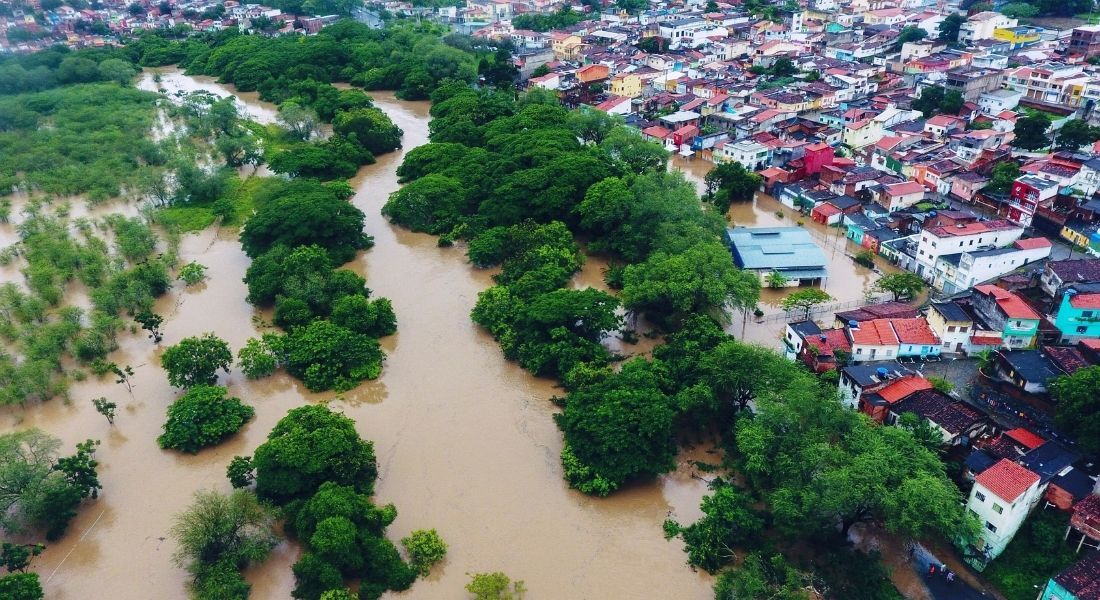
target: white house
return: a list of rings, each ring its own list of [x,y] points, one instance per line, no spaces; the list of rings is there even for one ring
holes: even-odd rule
[[[991,560],[1000,555],[1016,533],[1040,498],[1045,488],[1040,482],[1041,476],[1007,458],[1000,461],[976,476],[974,485],[967,503],[968,512],[979,520],[982,525],[979,544],[986,560],[973,565],[981,570]]]
[[[993,38],[995,29],[1015,27],[1018,23],[1017,19],[1007,17],[999,13],[990,11],[984,11],[971,16],[959,27],[958,42],[964,45]]]
[[[1023,96],[1023,92],[1007,89],[998,89],[984,93],[979,97],[978,102],[979,109],[986,115],[997,115],[1007,110],[1012,110],[1018,105],[1020,100]]]
[[[935,227],[922,231],[917,245],[916,272],[930,282],[934,277],[935,263],[940,256],[978,250],[1002,247],[1013,243],[1021,237],[1024,231],[1023,227],[1013,224],[1005,219]]]
[[[767,146],[749,139],[725,143],[720,149],[718,158],[722,162],[735,161],[741,163],[747,170],[754,171],[766,168],[769,163],[771,151]]]
[[[1009,273],[1021,267],[1049,257],[1052,249],[1052,244],[1046,239],[1041,237],[1015,241],[1012,246],[944,255],[938,257],[934,266],[933,287],[949,295],[958,293],[980,283],[985,282]]]
[[[902,183],[888,184],[883,186],[882,201],[879,203],[890,212],[894,212],[915,205],[925,198],[926,188],[920,183],[913,181],[900,182]]]

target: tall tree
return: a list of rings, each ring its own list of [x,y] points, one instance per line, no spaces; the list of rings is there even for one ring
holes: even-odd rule
[[[1057,402],[1055,421],[1059,428],[1075,438],[1083,450],[1090,453],[1100,452],[1100,366],[1091,366],[1080,370],[1072,374],[1055,378],[1050,384],[1051,395]]]
[[[919,276],[911,272],[899,272],[885,275],[875,282],[874,289],[878,291],[889,292],[893,295],[893,300],[910,300],[925,289],[925,283]]]
[[[1051,123],[1050,118],[1044,113],[1034,113],[1017,119],[1014,130],[1015,137],[1012,144],[1021,149],[1034,151],[1050,146],[1051,141],[1047,133]]]

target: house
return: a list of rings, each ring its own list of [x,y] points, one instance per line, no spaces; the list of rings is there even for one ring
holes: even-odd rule
[[[897,379],[914,375],[913,371],[899,364],[875,365],[849,364],[841,369],[838,389],[842,404],[847,408],[856,409],[864,394],[872,394],[889,385]]]
[[[1001,377],[1008,380],[1016,387],[1030,394],[1046,394],[1048,382],[1054,378],[1065,374],[1051,358],[1048,354],[1038,350],[1027,350],[1007,351],[1003,350],[997,354],[996,371]]]
[[[881,360],[896,360],[900,347],[900,343],[889,319],[878,319],[862,323],[854,322],[849,324],[847,329],[852,349],[852,362],[859,362]]]
[[[967,511],[982,523],[977,549],[980,554],[968,556],[967,562],[979,571],[984,570],[988,563],[1002,553],[1041,497],[1043,490],[1039,475],[1010,460],[1003,458],[991,467],[977,475],[967,503]]]
[[[856,409],[865,414],[878,423],[886,423],[888,419],[892,405],[918,392],[934,389],[931,382],[918,374],[916,375],[906,375],[889,380],[886,384],[874,390],[869,390],[861,394],[856,404]]]
[[[933,301],[930,305],[926,318],[929,328],[941,339],[941,353],[954,354],[964,352],[969,343],[974,327],[974,321],[966,311],[958,304],[954,302],[937,302]]]
[[[890,406],[886,424],[896,424],[902,415],[909,413],[913,414],[935,426],[939,431],[946,446],[966,444],[985,429],[986,419],[982,414],[965,404],[935,389],[922,389],[906,396]]]
[[[1083,558],[1050,579],[1037,600],[1100,600],[1100,551],[1092,551]]]
[[[608,114],[628,115],[632,112],[631,101],[630,97],[612,96],[596,105],[594,108]]]
[[[840,224],[845,214],[855,214],[862,211],[862,206],[859,201],[849,196],[837,196],[817,204],[811,211],[810,215],[812,220],[822,224],[829,225]]]
[[[951,226],[930,227],[923,230],[917,244],[915,260],[916,272],[928,281],[932,281],[935,276],[935,262],[941,255],[956,254],[966,251],[999,248],[1013,243],[1022,236],[1024,228],[1003,219],[998,220],[958,223]]]
[[[959,253],[942,255],[935,261],[932,287],[947,294],[955,294],[965,290],[976,284],[1003,276],[1025,266],[1049,257],[1053,246],[1048,239],[1041,238],[1019,239],[1010,247],[963,251]]]
[[[802,349],[798,356],[800,360],[816,373],[824,373],[828,371],[837,369],[840,364],[847,361],[851,354],[851,347],[844,329],[833,329],[821,330],[815,334],[807,335],[803,338]]]
[[[993,39],[995,31],[1000,28],[1014,27],[1018,25],[1018,19],[1010,18],[998,13],[990,11],[983,11],[971,16],[959,27],[958,42],[965,46],[983,40]]]
[[[791,286],[823,284],[827,277],[825,254],[813,241],[808,231],[799,227],[774,227],[754,228],[738,227],[727,230],[727,239],[735,263],[739,268],[756,273],[763,283],[772,272],[780,273]]]
[[[727,142],[721,149],[715,153],[719,162],[735,161],[741,164],[748,170],[755,171],[764,169],[770,161],[771,155],[771,149],[767,146],[749,139],[732,142]]]
[[[971,305],[978,316],[982,318],[989,329],[1001,332],[1005,347],[1014,349],[1032,347],[1035,341],[1041,316],[1016,294],[993,285],[981,285],[974,288],[974,293],[971,298]]]
[[[932,330],[924,318],[912,318],[908,319],[890,319],[889,323],[897,337],[899,345],[897,357],[914,357],[925,358],[931,356],[938,356],[941,351],[941,340]]]
[[[1100,493],[1090,493],[1073,507],[1070,523],[1071,529],[1081,535],[1077,544],[1078,552],[1085,544],[1094,549],[1100,549]]]
[[[1088,338],[1100,338],[1100,282],[1091,284],[1074,284],[1066,287],[1061,302],[1056,309],[1054,324],[1061,333],[1062,342],[1069,343]]]
[[[1070,54],[1082,57],[1083,59],[1087,59],[1100,55],[1100,26],[1094,25],[1075,27],[1071,33],[1068,48]]]
[[[641,75],[630,73],[621,75],[618,75],[611,79],[610,84],[610,93],[616,96],[631,98],[636,98],[642,95],[643,87]]]
[[[888,184],[884,184],[879,204],[883,206],[888,212],[895,212],[915,205],[924,199],[926,191],[924,186],[914,181],[905,181],[907,182]]]
[[[1033,218],[1039,207],[1048,205],[1058,192],[1059,186],[1057,182],[1033,175],[1025,175],[1020,177],[1013,183],[1008,201],[1001,206],[999,213],[1013,222],[1025,227],[1031,226]]]
[[[1067,287],[1073,284],[1079,284],[1100,283],[1100,259],[1093,258],[1058,261],[1049,261],[1040,275],[1040,289],[1053,299],[1061,299]]]

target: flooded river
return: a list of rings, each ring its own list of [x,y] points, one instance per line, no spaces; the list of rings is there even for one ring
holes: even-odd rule
[[[652,484],[627,489],[608,499],[591,499],[567,488],[560,474],[561,435],[552,422],[554,387],[504,360],[496,343],[468,318],[478,293],[490,284],[489,273],[468,266],[461,248],[438,249],[434,238],[391,226],[378,213],[388,194],[398,187],[394,172],[404,152],[427,141],[428,105],[378,93],[375,100],[405,132],[403,151],[381,157],[357,176],[354,202],[367,214],[367,229],[377,244],[349,266],[364,274],[375,293],[392,299],[399,321],[399,333],[383,341],[389,356],[381,378],[342,395],[312,394],[283,373],[254,383],[235,372],[221,379],[231,392],[256,408],[256,418],[228,442],[194,456],[162,451],[155,444],[169,403],[179,394],[167,384],[155,347],[141,335],[126,336],[111,360],[135,369],[133,395],[110,381],[74,383],[70,399],[0,413],[0,429],[37,426],[62,439],[68,451],[80,440],[98,437],[102,494],[84,507],[66,536],[33,562],[51,600],[134,600],[186,598],[186,573],[171,563],[174,543],[167,538],[173,515],[185,508],[197,488],[230,489],[223,472],[231,456],[251,453],[286,410],[306,403],[327,402],[356,420],[361,435],[374,441],[381,473],[375,500],[396,505],[400,514],[389,532],[395,540],[418,528],[436,527],[451,547],[445,562],[399,597],[413,599],[465,598],[466,573],[500,570],[527,583],[529,599],[710,599],[711,578],[688,569],[680,542],[663,540],[661,523],[669,514],[687,523],[695,519],[706,484],[691,471],[690,460],[717,460],[701,450],[684,452],[681,469]],[[236,350],[259,332],[241,280],[248,263],[232,230],[209,230],[183,238],[182,261],[195,260],[209,267],[207,283],[190,288],[177,287],[158,302],[157,311],[165,316],[165,346],[207,331],[216,332]],[[256,599],[289,599],[298,547],[284,542],[267,562],[247,572]],[[159,84],[168,90],[227,87],[174,72]],[[113,428],[93,410],[90,398],[106,396],[120,405]],[[259,116],[272,108],[244,98],[250,114]],[[598,281],[598,262],[585,271],[585,280]],[[156,87],[147,72],[142,87]]]

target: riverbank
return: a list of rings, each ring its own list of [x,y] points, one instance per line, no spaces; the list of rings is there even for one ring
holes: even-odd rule
[[[38,426],[70,446],[90,436],[104,440],[98,454],[104,493],[84,508],[66,536],[34,561],[49,598],[186,599],[186,573],[170,562],[174,546],[167,533],[174,515],[187,506],[197,488],[230,489],[223,472],[231,456],[250,454],[290,407],[325,401],[355,420],[361,436],[374,441],[380,470],[376,502],[397,504],[401,512],[389,532],[395,540],[416,527],[435,527],[451,546],[446,561],[401,597],[414,598],[462,598],[469,573],[500,570],[526,582],[530,598],[711,598],[711,577],[688,569],[680,541],[665,541],[660,524],[669,514],[683,521],[695,520],[706,483],[691,476],[691,460],[701,460],[702,451],[684,453],[680,469],[649,485],[631,487],[607,499],[592,499],[569,489],[561,478],[561,435],[552,421],[554,386],[505,361],[495,343],[468,318],[478,293],[491,284],[490,272],[469,267],[461,248],[439,249],[432,237],[389,226],[378,210],[398,184],[394,171],[408,150],[427,141],[428,103],[397,101],[391,94],[375,93],[376,102],[405,132],[402,151],[381,156],[353,179],[355,204],[367,214],[367,229],[377,244],[347,266],[363,274],[377,295],[391,298],[399,320],[399,333],[382,341],[389,356],[382,377],[343,394],[313,394],[283,373],[253,383],[236,371],[219,381],[256,410],[256,418],[228,442],[191,457],[159,450],[155,443],[167,406],[176,395],[159,367],[159,349],[140,335],[125,336],[110,360],[135,367],[133,397],[109,380],[75,384],[69,404],[60,401],[2,412],[3,429]],[[248,263],[232,230],[209,229],[182,238],[181,261],[197,261],[209,267],[207,283],[187,289],[177,286],[158,302],[156,312],[165,316],[163,347],[211,330],[236,349],[261,332],[241,280]],[[298,548],[284,542],[266,562],[246,573],[256,599],[289,599]],[[120,405],[113,428],[92,409],[90,398],[106,396]],[[164,70],[160,87],[176,81],[188,90],[209,84]],[[145,73],[142,85],[149,85],[153,75]]]

